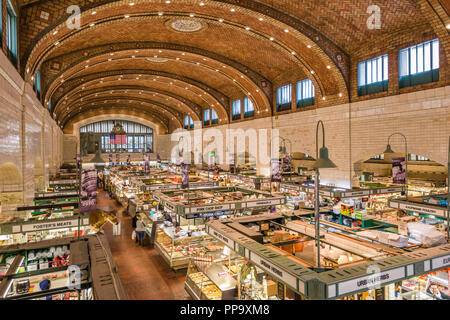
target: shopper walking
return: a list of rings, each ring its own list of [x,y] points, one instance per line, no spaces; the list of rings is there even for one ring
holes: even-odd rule
[[[145,226],[142,220],[138,219],[137,218],[136,225],[136,238],[138,239],[139,245],[143,246],[143,241],[145,234]]]

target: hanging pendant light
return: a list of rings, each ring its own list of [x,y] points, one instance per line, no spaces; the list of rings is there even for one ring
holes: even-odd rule
[[[384,154],[391,154],[395,152],[391,149],[391,148],[390,144],[388,144],[386,150],[385,149]]]
[[[314,169],[327,168],[334,168],[338,167],[329,159],[328,153],[328,149],[324,146],[321,148],[320,149],[319,154],[319,158],[316,160],[312,166]]]

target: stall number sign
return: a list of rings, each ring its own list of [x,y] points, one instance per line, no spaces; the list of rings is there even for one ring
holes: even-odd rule
[[[247,207],[256,207],[260,206],[275,205],[280,204],[280,200],[278,199],[274,200],[264,200],[252,202],[248,202],[247,205]]]
[[[447,267],[450,263],[450,255],[448,255],[441,257],[432,259],[432,269],[443,268]]]
[[[339,295],[348,294],[352,292],[364,290],[364,291],[369,289],[374,288],[378,285],[382,285],[384,283],[398,280],[405,277],[405,268],[403,267],[402,267],[378,273],[374,273],[366,276],[342,282],[338,284],[339,291]]]
[[[284,282],[286,284],[292,287],[293,288],[297,289],[297,278],[288,273],[271,263],[267,261],[267,260],[252,252],[251,253],[250,258],[252,262],[253,262],[266,271],[274,275]],[[304,294],[304,289],[301,281],[298,282],[302,285],[299,289],[300,293]]]
[[[76,220],[63,221],[44,223],[34,224],[30,224],[22,225],[22,232],[36,231],[43,230],[51,229],[66,228],[74,227],[78,226],[78,219],[74,219]],[[82,221],[85,222],[86,224],[86,221]]]
[[[222,211],[232,209],[234,209],[234,205],[230,205],[229,204],[225,205],[221,205],[204,207],[195,207],[189,208],[189,212],[192,213],[197,213],[215,211]]]

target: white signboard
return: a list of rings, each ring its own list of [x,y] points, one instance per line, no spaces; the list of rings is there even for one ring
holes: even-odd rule
[[[448,255],[441,257],[432,259],[432,269],[445,268],[449,266],[450,264],[450,255]]]
[[[402,192],[405,189],[402,187],[390,187],[392,188],[387,188],[377,189],[373,190],[373,194],[377,194],[392,193]]]
[[[297,278],[278,267],[273,264],[265,259],[254,253],[252,251],[250,255],[250,260],[256,264],[261,268],[265,270],[274,275],[293,288],[297,289]],[[304,292],[304,285],[300,285],[299,291],[303,294]]]
[[[249,208],[254,207],[264,206],[275,205],[281,204],[281,200],[280,199],[277,199],[273,200],[262,200],[250,202],[249,202],[245,205]]]
[[[374,288],[377,284],[381,286],[384,283],[398,280],[405,277],[405,268],[403,267],[381,272],[379,273],[374,273],[369,275],[346,281],[342,282],[338,284],[338,294],[341,295],[348,294],[352,292],[364,290],[368,290],[370,288]]]
[[[22,225],[22,232],[38,231],[51,229],[66,228],[77,227],[78,225],[78,219],[74,219],[74,220],[63,221],[51,222],[42,223],[30,224]]]
[[[446,217],[446,210],[444,209],[433,208],[417,205],[413,205],[406,203],[402,203],[394,201],[389,201],[389,206],[392,208],[396,208],[404,210],[411,211],[424,214],[428,214],[442,217]]]
[[[370,190],[362,190],[364,191],[359,191],[345,192],[341,193],[342,197],[355,197],[364,196],[368,196],[370,192],[368,191]]]
[[[234,204],[223,204],[225,205],[206,206],[198,207],[194,207],[188,208],[190,214],[191,213],[197,213],[215,211],[223,211],[232,209],[236,208]]]

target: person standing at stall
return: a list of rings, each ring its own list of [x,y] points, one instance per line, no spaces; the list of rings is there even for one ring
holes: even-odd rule
[[[138,239],[138,241],[139,245],[143,246],[143,241],[145,234],[145,226],[142,220],[138,219],[137,218],[136,225],[136,239]]]

